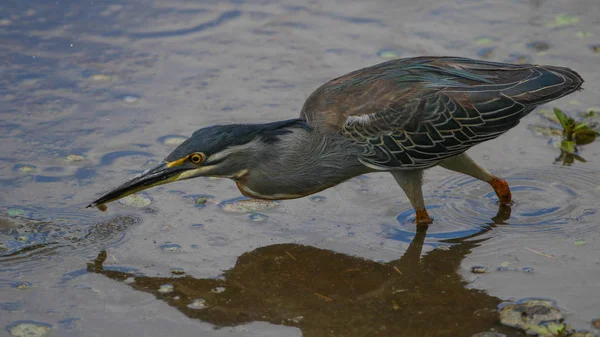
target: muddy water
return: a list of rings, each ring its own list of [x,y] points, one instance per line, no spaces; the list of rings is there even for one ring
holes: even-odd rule
[[[296,116],[306,96],[325,80],[392,57],[424,55],[457,55],[502,61],[546,63],[570,66],[585,76],[586,90],[551,104],[573,114],[599,104],[600,56],[594,47],[600,43],[600,4],[596,1],[478,1],[399,3],[393,1],[249,2],[142,1],[130,0],[121,2],[35,1],[0,4],[0,273],[0,331],[5,334],[22,321],[32,321],[50,328],[50,334],[65,336],[162,336],[170,334],[212,336],[464,336],[496,328],[511,337],[520,335],[516,330],[499,326],[494,309],[503,300],[538,296],[555,300],[576,328],[591,329],[590,321],[600,315],[600,236],[599,232],[600,162],[598,142],[584,147],[580,155],[588,161],[566,166],[552,164],[559,152],[547,140],[527,130],[527,125],[546,123],[534,113],[506,135],[469,151],[474,158],[511,183],[516,201],[512,209],[499,209],[492,191],[482,183],[436,168],[426,174],[425,193],[435,224],[425,233],[416,233],[409,202],[387,173],[359,177],[310,198],[288,201],[257,213],[229,212],[223,204],[240,196],[232,181],[201,179],[148,190],[151,206],[137,208],[113,203],[107,213],[82,208],[99,194],[165,157],[174,146],[164,136],[189,136],[196,128],[213,123],[270,121]],[[212,197],[204,206],[194,203],[200,193]],[[471,274],[472,266],[485,266],[487,274]],[[173,275],[172,268],[181,268],[186,275]]]

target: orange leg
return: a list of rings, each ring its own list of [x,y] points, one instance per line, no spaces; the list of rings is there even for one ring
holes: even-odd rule
[[[510,204],[512,201],[511,192],[507,182],[506,181],[495,176],[488,182],[491,186],[492,186],[495,192],[499,199],[500,203],[505,204]]]
[[[427,212],[425,208],[421,208],[423,209],[416,209],[416,218],[415,223],[416,221],[417,226],[426,226],[432,223],[432,221]]]

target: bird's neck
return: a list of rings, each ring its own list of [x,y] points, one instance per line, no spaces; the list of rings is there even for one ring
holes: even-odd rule
[[[236,180],[238,187],[243,194],[250,197],[264,199],[289,199],[303,197],[320,191],[338,184],[346,180],[369,171],[358,159],[362,149],[353,144],[339,135],[327,135],[317,132],[298,129],[284,136],[277,142],[266,147],[255,167],[242,177]]]

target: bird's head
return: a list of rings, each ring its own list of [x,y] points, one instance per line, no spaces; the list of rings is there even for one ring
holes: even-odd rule
[[[261,161],[268,160],[265,156],[277,155],[269,152],[269,146],[278,141],[281,136],[291,133],[296,129],[311,130],[305,121],[300,119],[287,120],[263,124],[241,124],[219,125],[199,129],[173,151],[157,166],[147,170],[121,185],[107,192],[87,206],[100,206],[122,198],[133,193],[163,184],[202,176],[238,179],[246,174]]]

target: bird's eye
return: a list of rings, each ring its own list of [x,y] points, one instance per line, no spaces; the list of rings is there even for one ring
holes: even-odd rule
[[[195,153],[190,156],[190,158],[191,162],[195,164],[200,164],[204,159],[204,154],[200,153]]]

